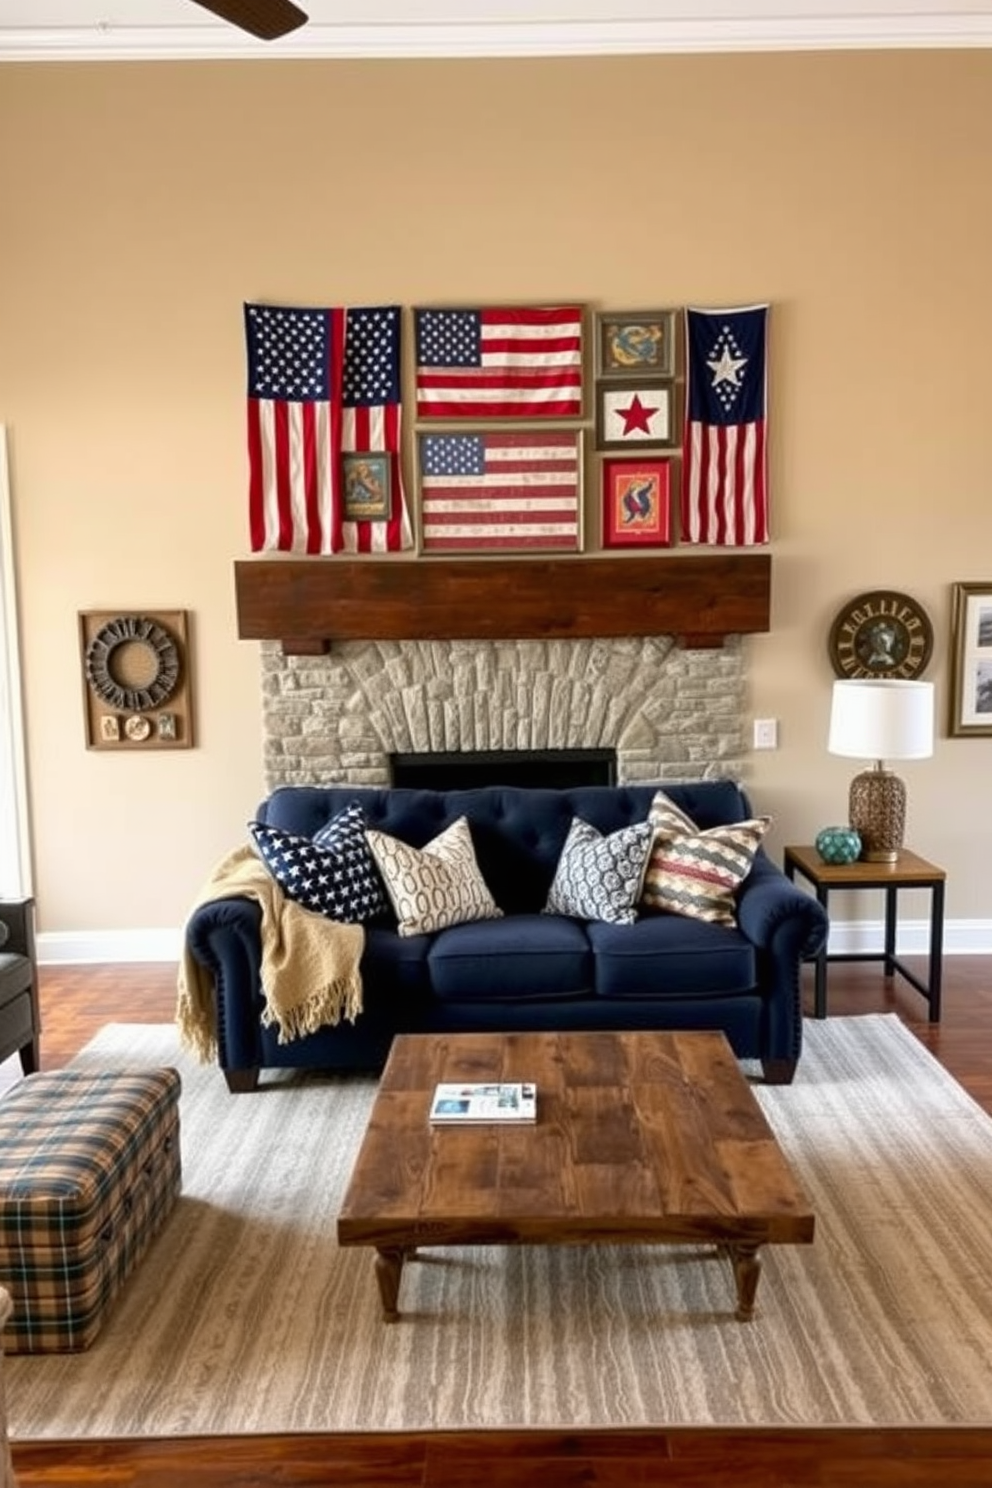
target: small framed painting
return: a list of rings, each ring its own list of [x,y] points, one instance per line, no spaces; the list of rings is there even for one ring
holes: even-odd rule
[[[992,736],[992,582],[958,582],[952,586],[952,654],[950,735],[955,736]]]
[[[343,514],[346,521],[388,521],[391,515],[392,502],[391,455],[387,452],[358,451],[342,453]]]
[[[618,311],[598,312],[595,317],[595,337],[598,357],[597,368],[599,376],[613,378],[640,378],[646,376],[675,376],[675,326],[676,312],[672,309],[644,311]]]
[[[616,458],[602,461],[602,544],[607,548],[634,546],[667,546],[670,542],[671,461]]]
[[[675,399],[674,384],[665,380],[641,380],[634,382],[597,382],[596,443],[599,450],[625,449],[634,446],[671,447],[677,443],[675,431]]]

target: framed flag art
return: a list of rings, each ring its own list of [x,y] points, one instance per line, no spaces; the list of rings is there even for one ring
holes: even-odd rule
[[[583,435],[579,430],[506,431],[476,429],[449,433],[420,433],[417,438],[417,462],[420,499],[420,532],[422,553],[580,551],[582,546],[582,489]]]
[[[414,309],[416,367],[415,376],[416,418],[481,421],[495,419],[536,420],[569,420],[583,417],[583,308],[573,306],[425,307]]]

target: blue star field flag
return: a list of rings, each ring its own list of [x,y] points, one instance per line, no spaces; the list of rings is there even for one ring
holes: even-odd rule
[[[392,551],[411,547],[414,539],[401,481],[400,307],[303,308],[248,304],[244,307],[248,365],[249,518],[252,551],[280,550],[313,554]],[[350,520],[345,503],[344,454],[377,454],[374,466],[388,477],[388,488],[379,504],[380,517]]]
[[[687,395],[683,444],[682,535],[687,542],[731,546],[761,545],[768,541],[767,397],[766,339],[768,308],[767,304],[711,311],[686,308],[685,317]]]

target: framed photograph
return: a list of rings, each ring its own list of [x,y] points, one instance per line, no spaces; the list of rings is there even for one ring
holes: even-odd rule
[[[631,546],[667,546],[670,542],[671,461],[616,457],[602,461],[602,545],[607,548]]]
[[[985,582],[960,582],[952,586],[952,650],[950,735],[955,736],[992,736],[992,580]]]
[[[391,515],[392,499],[391,453],[361,451],[342,453],[343,518],[348,521],[388,521]]]
[[[581,430],[499,431],[488,429],[453,433],[418,434],[416,455],[419,494],[420,544],[423,554],[582,551],[582,518],[583,436]]]
[[[675,425],[675,386],[672,382],[642,379],[625,383],[598,381],[596,387],[596,445],[599,450],[616,450],[639,446],[672,447],[678,443]]]
[[[598,376],[610,378],[642,378],[646,376],[674,377],[676,368],[675,341],[676,311],[671,309],[644,311],[609,311],[596,313],[594,320]]]

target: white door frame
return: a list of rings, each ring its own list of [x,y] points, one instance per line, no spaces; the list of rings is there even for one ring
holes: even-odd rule
[[[0,423],[0,897],[23,898],[31,894],[31,868],[16,586],[6,427]]]

